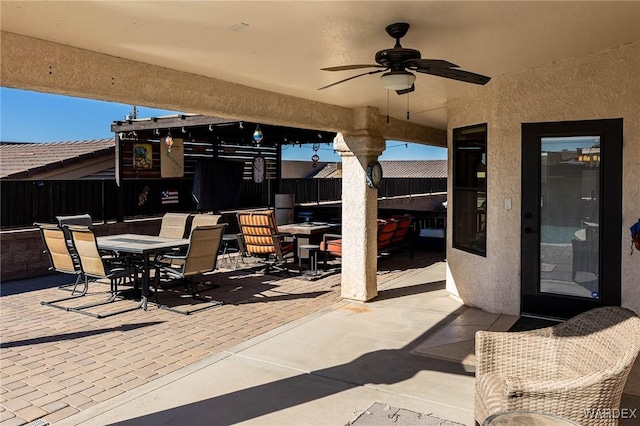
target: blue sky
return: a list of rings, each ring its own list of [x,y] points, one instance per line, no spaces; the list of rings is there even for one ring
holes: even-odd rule
[[[85,99],[5,88],[0,88],[0,140],[11,142],[51,142],[110,138],[114,136],[109,127],[113,121],[122,119],[133,110],[131,105]],[[382,160],[446,159],[447,149],[387,140],[387,148],[379,158]],[[314,153],[310,145],[288,146],[283,149],[283,160],[310,160]],[[322,144],[318,153],[321,161],[340,161],[340,157],[333,150],[332,146]],[[138,106],[138,118],[175,114],[174,111],[153,109]]]

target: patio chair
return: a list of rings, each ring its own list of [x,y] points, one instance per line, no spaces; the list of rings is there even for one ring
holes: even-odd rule
[[[118,288],[118,283],[123,283],[125,278],[131,278],[135,281],[137,277],[137,268],[128,264],[130,258],[124,257],[102,256],[99,251],[94,232],[88,226],[77,226],[69,225],[67,227],[70,233],[75,251],[77,253],[79,262],[82,272],[87,278],[90,277],[109,280],[110,284],[109,298],[107,300],[80,306],[69,307],[67,310],[84,314],[97,318],[103,318],[130,311],[141,308],[138,306],[124,309],[113,312],[103,313],[94,313],[84,310],[86,309],[116,302],[121,299]]]
[[[413,244],[414,238],[412,226],[414,217],[409,214],[402,215],[395,215],[391,217],[391,219],[397,221],[397,226],[393,233],[391,240],[389,244],[382,254],[391,254],[404,248],[409,246],[410,258],[413,259],[414,252],[414,248]]]
[[[382,253],[391,243],[399,224],[398,220],[392,219],[385,220],[383,219],[377,219],[377,250],[378,254]],[[342,257],[342,236],[338,234],[324,234],[320,247],[320,253],[322,253],[323,261],[323,267],[326,271],[327,265],[327,256],[331,255],[335,257]]]
[[[230,260],[230,253],[237,253],[235,264],[236,269],[241,259],[244,264],[243,257],[246,255],[242,239],[240,234],[234,233],[229,234],[230,224],[225,222],[230,218],[223,218],[223,215],[201,214],[195,214],[191,226],[192,230],[196,226],[217,224],[222,220],[225,225],[225,233],[222,238],[221,257],[222,255],[221,261],[224,261],[225,257]],[[234,216],[233,220],[235,221],[236,217]]]
[[[178,238],[181,239],[187,237],[189,224],[194,215],[187,213],[167,213],[162,217],[161,227],[159,234],[160,237],[173,238]]]
[[[34,224],[39,227],[43,243],[51,265],[50,269],[63,273],[75,275],[76,277],[75,283],[58,287],[63,288],[72,287],[72,296],[49,301],[41,301],[41,304],[61,309],[67,310],[68,308],[57,303],[77,298],[86,295],[88,288],[88,280],[83,274],[77,257],[72,254],[66,240],[63,229],[54,224],[39,224]],[[82,280],[84,285],[79,294],[75,294],[78,285]]]
[[[161,256],[155,264],[156,269],[155,280],[155,302],[163,309],[186,315],[216,306],[221,306],[222,302],[201,296],[198,291],[194,278],[204,273],[215,271],[217,264],[217,258],[226,224],[217,224],[215,225],[198,225],[192,227],[189,238],[189,245],[185,254],[166,254]],[[169,279],[186,280],[185,288],[190,293],[189,297],[209,303],[207,306],[186,311],[172,308],[161,304],[158,298],[159,294],[160,280],[162,276]],[[218,287],[218,285],[209,285],[207,290]]]
[[[92,227],[92,217],[88,214],[79,214],[77,215],[65,215],[55,216],[59,227],[63,230],[67,244],[71,253],[74,257],[76,256],[74,251],[70,233],[66,228],[65,225],[76,225]],[[73,285],[68,284],[66,285],[59,286],[60,289],[67,289]],[[75,289],[75,285],[73,288]]]
[[[196,214],[192,215],[191,228],[192,229],[196,227],[201,226],[217,225],[219,222],[222,215],[218,215],[208,214]]]
[[[77,215],[57,216],[55,217],[58,222],[58,227],[62,228],[69,241],[71,240],[71,236],[68,230],[64,229],[65,225],[73,225],[86,226],[90,228],[92,227],[92,217],[88,214],[81,214]]]
[[[480,425],[490,415],[505,411],[533,411],[556,415],[586,426],[617,425],[617,419],[589,418],[584,414],[588,409],[609,410],[618,409],[626,380],[640,350],[640,317],[628,309],[609,306],[596,308],[576,316],[563,323],[538,330],[517,332],[500,332],[478,331],[476,335],[476,374],[475,419]]]
[[[241,212],[237,213],[238,222],[241,233],[241,238],[243,245],[242,249],[246,251],[247,255],[261,258],[265,266],[264,272],[268,273],[272,268],[281,271],[287,271],[285,265],[287,261],[285,257],[288,255],[293,255],[295,246],[293,241],[287,241],[286,238],[295,238],[290,234],[283,234],[278,232],[277,224],[274,210],[267,210],[263,211]]]

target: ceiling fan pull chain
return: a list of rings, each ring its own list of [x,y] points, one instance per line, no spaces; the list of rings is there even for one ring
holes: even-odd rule
[[[410,120],[409,103],[409,94],[407,94],[407,118],[408,122]]]

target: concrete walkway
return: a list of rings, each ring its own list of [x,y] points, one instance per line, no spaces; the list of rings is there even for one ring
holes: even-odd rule
[[[292,424],[335,424],[333,415],[345,423],[376,400],[409,409],[437,412],[442,417],[469,423],[472,409],[473,374],[461,365],[410,354],[411,350],[465,309],[443,290],[445,274],[441,254],[419,251],[414,259],[403,253],[379,262],[380,297],[368,304],[343,302],[340,298],[339,274],[312,281],[249,273],[245,270],[220,269],[210,279],[221,286],[208,293],[225,304],[187,317],[153,307],[146,312],[139,310],[101,320],[40,305],[40,300],[49,300],[66,295],[55,286],[70,276],[48,277],[2,284],[0,323],[2,340],[0,350],[0,426],[16,426],[40,420],[53,424],[103,424],[147,415],[168,416],[158,423],[182,424],[187,414],[190,424],[225,424],[244,421],[260,424],[280,424],[286,420],[270,416],[293,416]],[[102,284],[91,285],[92,297],[102,297]],[[207,401],[214,405],[215,418],[210,408],[199,410]],[[199,421],[195,413],[184,414],[192,407],[203,416]]]
[[[469,425],[473,424],[474,375],[472,370],[460,364],[410,354],[411,350],[468,309],[448,296],[443,288],[445,264],[441,262],[382,284],[379,298],[369,304],[341,302],[282,326],[141,386],[56,423],[60,425],[92,425],[115,424],[138,425],[218,425],[241,424],[272,425],[344,425],[376,401],[454,421]]]

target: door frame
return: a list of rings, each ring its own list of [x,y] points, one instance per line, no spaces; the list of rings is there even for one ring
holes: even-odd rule
[[[622,187],[622,165],[623,119],[612,119],[533,123],[522,123],[521,197],[521,313],[559,318],[568,318],[593,308],[606,305],[620,306],[621,300]],[[539,292],[540,276],[540,220],[541,174],[540,158],[541,154],[541,139],[547,137],[569,137],[571,136],[600,136],[601,163],[600,168],[600,216],[599,283],[600,290],[599,299],[590,299],[574,296]]]

